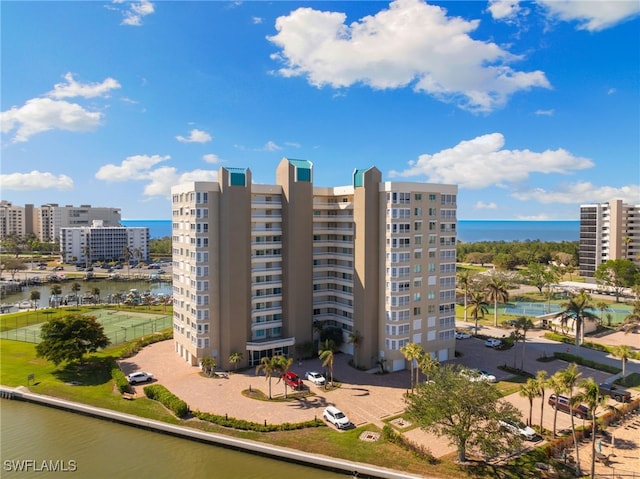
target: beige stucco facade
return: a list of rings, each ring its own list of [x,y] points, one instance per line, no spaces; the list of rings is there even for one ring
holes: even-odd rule
[[[278,354],[297,358],[303,346],[308,346],[318,339],[317,326],[338,328],[343,334],[342,351],[353,355],[358,367],[373,368],[382,358],[388,370],[405,369],[406,363],[400,349],[409,342],[417,342],[434,357],[444,360],[453,357],[455,324],[456,185],[384,182],[378,169],[355,170],[350,186],[314,187],[312,162],[283,158],[276,168],[276,185],[252,185],[250,170],[220,168],[217,182],[194,182],[172,187],[174,290],[174,340],[176,353],[195,367],[206,356],[214,356],[219,368],[234,368],[230,358],[235,352],[242,355],[239,366],[256,366],[261,358]]]

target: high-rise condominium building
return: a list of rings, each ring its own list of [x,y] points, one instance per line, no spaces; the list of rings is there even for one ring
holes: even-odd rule
[[[64,206],[60,206],[57,204],[47,204],[35,209],[34,222],[35,220],[35,234],[42,241],[54,241],[58,239],[60,234],[60,229],[66,227],[74,227],[91,226],[94,220],[102,221],[104,226],[120,226],[121,214],[119,208],[101,207],[93,207],[90,205],[82,205],[75,207],[70,205]]]
[[[342,350],[353,355],[357,366],[371,368],[382,362],[387,370],[404,370],[406,362],[400,349],[409,342],[417,343],[439,361],[454,357],[456,262],[456,185],[382,181],[378,169],[355,170],[350,186],[313,187],[313,166],[309,161],[284,159],[276,167],[276,185],[253,185],[249,169],[220,168],[217,182],[192,182],[172,187],[174,334],[175,352],[194,366],[207,356],[214,356],[219,367],[229,368],[231,354],[242,353],[241,366],[256,366],[264,356],[282,355],[298,358],[300,350],[316,341],[318,326],[339,328],[343,335]]]
[[[622,259],[628,259],[640,265],[640,205],[631,205],[623,203],[622,200],[614,200],[604,203],[581,205],[580,214],[579,271],[581,276],[587,276],[592,277],[599,265],[609,260]]]
[[[91,226],[60,228],[60,247],[63,260],[68,263],[90,264],[95,261],[107,261],[148,260],[149,254],[149,229],[145,227],[139,227],[105,226],[101,220],[95,220]]]

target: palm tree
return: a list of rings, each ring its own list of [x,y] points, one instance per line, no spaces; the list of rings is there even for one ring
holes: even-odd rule
[[[475,322],[475,335],[479,334],[478,333],[478,316],[484,317],[485,314],[488,313],[488,304],[485,300],[485,296],[484,292],[480,291],[475,291],[471,293],[471,294],[468,306],[471,310],[471,315]]]
[[[608,303],[604,301],[598,301],[595,306],[597,307],[600,312],[600,314],[599,323],[601,327],[604,323],[604,320],[603,315],[604,317],[604,313],[608,308]]]
[[[278,359],[277,363],[278,373],[281,378],[284,376],[291,366],[293,362],[293,358],[287,358],[284,356],[276,356]],[[287,398],[287,382],[283,380],[285,388],[285,398]]]
[[[561,322],[564,326],[570,318],[573,322],[575,329],[575,344],[577,348],[584,340],[584,321],[586,320],[597,321],[597,316],[590,312],[589,310],[592,306],[590,300],[590,296],[584,291],[562,305],[564,310],[555,315],[561,318]]]
[[[615,347],[611,351],[612,355],[617,358],[621,358],[622,372],[622,381],[625,382],[626,371],[626,367],[628,359],[632,357],[633,351],[630,346],[626,345],[620,345]]]
[[[57,307],[58,303],[58,296],[61,295],[62,291],[61,287],[59,284],[55,283],[50,287],[50,291],[53,298],[54,297],[55,306]]]
[[[208,357],[203,358],[201,362],[201,366],[203,370],[207,376],[211,377],[214,375],[217,364],[216,362],[216,358],[211,356],[206,356]]]
[[[519,395],[528,399],[530,408],[529,411],[529,416],[527,424],[531,426],[532,422],[532,418],[533,402],[534,398],[538,396],[538,384],[536,380],[530,377],[526,382],[527,383],[522,384],[519,391]]]
[[[599,386],[592,377],[588,379],[581,381],[579,385],[583,390],[581,393],[576,396],[576,400],[585,403],[589,409],[591,416],[591,450],[592,454],[591,469],[591,478],[595,479],[595,469],[596,455],[595,451],[597,420],[597,414],[596,414],[598,407],[605,405],[607,401],[606,397],[600,394]]]
[[[126,245],[123,250],[123,258],[127,265],[127,277],[131,276],[130,275],[130,259],[132,255],[132,253],[131,248],[127,245]]]
[[[37,309],[39,300],[40,300],[41,296],[40,290],[34,289],[30,291],[30,299],[34,305],[35,309]]]
[[[418,380],[418,375],[419,369],[415,367],[416,371],[416,377],[414,383],[414,362],[419,361],[422,355],[424,355],[424,350],[419,344],[410,342],[400,348],[401,353],[403,354],[406,360],[410,362],[410,377],[411,391],[413,394],[414,388],[414,384],[417,384]]]
[[[557,397],[566,392],[566,386],[562,377],[562,371],[557,371],[554,375],[550,377],[547,383],[551,389],[553,394]],[[556,437],[557,412],[558,412],[557,408],[554,408],[553,433],[553,437]]]
[[[561,377],[566,389],[568,396],[570,407],[572,407],[575,403],[573,394],[573,390],[577,385],[580,379],[581,375],[576,364],[574,362],[565,369],[561,371]],[[574,442],[576,458],[576,474],[577,478],[581,474],[580,469],[579,453],[578,442],[575,427],[574,415],[570,413],[572,434]]]
[[[357,351],[363,339],[362,335],[360,334],[358,330],[356,330],[349,333],[348,340],[349,338],[349,343],[353,345],[353,355],[354,367],[358,368]]]
[[[326,339],[322,344],[319,353],[319,359],[323,360],[322,367],[328,367],[329,370],[331,386],[333,387],[333,377],[334,355],[334,342],[330,339]],[[326,382],[325,385],[326,388]]]
[[[522,330],[521,340],[523,343],[521,358],[521,370],[524,370],[524,362],[526,343],[526,337],[527,331],[533,328],[534,326],[533,322],[528,318],[521,316],[516,321],[517,328]]]
[[[457,284],[462,288],[464,295],[464,321],[467,322],[467,301],[469,292],[469,288],[472,282],[472,275],[470,270],[465,269],[459,272],[457,276]]]
[[[78,305],[80,301],[79,295],[78,294],[79,292],[82,288],[80,284],[81,283],[75,282],[72,285],[71,289],[75,296],[76,300],[76,305]]]
[[[96,298],[97,298],[96,302],[99,303],[100,301],[100,290],[98,287],[95,287],[91,288],[91,294]]]
[[[272,399],[271,380],[273,375],[278,372],[279,368],[279,360],[275,357],[265,357],[261,358],[260,364],[256,368],[256,374],[259,374],[262,370],[265,374],[266,379],[269,383],[269,399]]]
[[[545,402],[545,390],[548,384],[547,373],[545,370],[539,370],[536,375],[535,381],[537,382],[538,394],[541,398],[540,419],[540,434],[542,435],[544,431],[543,424],[543,417]]]
[[[492,276],[486,285],[487,301],[494,301],[494,327],[498,327],[498,303],[505,303],[509,300],[508,284],[503,278],[496,276]]]
[[[432,358],[430,353],[425,353],[419,358],[418,362],[418,366],[422,372],[427,378],[429,380],[430,375],[434,368],[435,368],[439,365],[439,361],[435,358]]]
[[[632,304],[632,311],[624,319],[622,323],[618,326],[617,330],[623,330],[626,334],[640,328],[640,300],[635,300]]]
[[[232,352],[229,358],[229,362],[233,364],[234,364],[234,370],[237,370],[238,364],[238,363],[242,361],[243,357],[243,355],[244,354],[236,352]]]

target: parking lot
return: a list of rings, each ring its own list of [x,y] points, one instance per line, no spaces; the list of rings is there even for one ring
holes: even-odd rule
[[[401,414],[404,409],[403,396],[410,386],[409,370],[380,375],[356,370],[348,365],[349,355],[335,354],[334,376],[343,386],[329,392],[307,381],[304,382],[314,394],[298,401],[284,402],[255,401],[240,393],[254,387],[268,395],[269,384],[264,375],[257,376],[254,370],[232,373],[216,378],[202,377],[199,368],[190,366],[175,354],[172,341],[165,341],[146,347],[134,357],[121,361],[121,367],[126,374],[138,370],[153,372],[155,380],[187,402],[192,410],[199,410],[258,422],[279,423],[304,421],[322,417],[323,408],[333,404],[346,413],[355,426],[371,423],[382,427],[387,419]],[[482,339],[471,338],[457,341],[456,348],[461,355],[450,362],[469,367],[488,370],[500,380],[506,380],[510,375],[497,367],[501,365],[520,365],[522,345],[506,351],[485,347]],[[524,368],[529,371],[546,370],[549,376],[568,365],[565,361],[540,362],[535,359],[567,345],[551,344],[532,335],[533,342],[527,344]],[[407,438],[428,448],[438,458],[454,451],[445,438],[439,438],[416,428],[404,433]],[[632,459],[619,455],[621,469],[628,469],[634,458],[638,464],[638,431],[621,427],[616,435],[618,442],[626,441]],[[291,370],[301,377],[309,370],[324,371],[318,358],[293,364]],[[516,392],[504,398],[518,407],[525,419],[529,416],[529,401]],[[598,382],[604,382],[609,375],[597,370],[579,367],[583,378],[592,377]],[[567,413],[557,412],[557,430],[569,429],[571,417]],[[545,403],[543,421],[545,429],[552,430],[554,410]],[[276,378],[271,378],[272,395],[283,395],[285,391],[284,383]],[[540,398],[535,398],[532,417],[534,426],[540,423]],[[581,459],[586,462],[591,455],[585,451]],[[142,395],[142,385],[135,387],[138,395]],[[582,425],[582,420],[576,420],[576,426]],[[546,400],[551,391],[547,391]]]

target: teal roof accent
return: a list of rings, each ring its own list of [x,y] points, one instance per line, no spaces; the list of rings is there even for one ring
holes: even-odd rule
[[[296,181],[303,182],[312,182],[312,174],[311,176],[313,166],[311,162],[307,160],[290,159],[288,160],[296,169]]]
[[[230,175],[230,186],[246,186],[246,170],[242,168],[228,168]]]
[[[353,177],[353,186],[356,187],[363,187],[364,181],[364,173],[369,170],[367,169],[369,168],[365,169],[358,169],[354,170]]]

